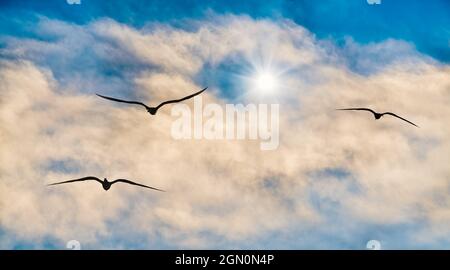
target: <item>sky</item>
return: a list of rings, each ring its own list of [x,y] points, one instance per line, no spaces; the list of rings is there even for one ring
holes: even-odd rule
[[[70,4],[65,0],[33,1],[7,1],[0,2],[0,249],[65,249],[67,241],[78,240],[83,249],[364,249],[370,239],[379,241],[382,249],[448,249],[450,245],[450,126],[450,2],[443,0],[422,1],[382,0],[380,4],[370,4],[365,0],[339,1],[193,1],[99,1],[81,0],[81,4]],[[279,147],[269,151],[261,150],[257,141],[243,140],[174,139],[170,131],[175,118],[169,106],[162,108],[156,116],[149,116],[142,108],[125,106],[100,99],[95,93],[130,99],[139,99],[151,104],[190,93],[208,86],[208,90],[201,95],[204,104],[279,104]],[[161,193],[116,184],[106,193],[96,182],[46,187],[50,183],[94,174],[103,179],[130,178],[168,191]],[[369,107],[381,111],[394,111],[418,124],[419,129],[389,116],[375,122],[370,114],[334,110],[342,107]],[[186,101],[187,108],[194,109],[194,101]],[[261,79],[265,75],[262,85],[252,83]]]

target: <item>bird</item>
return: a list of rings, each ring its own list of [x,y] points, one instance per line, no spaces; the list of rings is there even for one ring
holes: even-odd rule
[[[367,111],[371,112],[374,116],[376,120],[380,119],[382,116],[386,115],[390,115],[400,119],[407,122],[412,125],[419,127],[419,126],[408,120],[402,117],[401,117],[394,113],[390,112],[379,113],[372,110],[373,109],[365,108],[345,108],[336,110],[358,110]]]
[[[98,178],[94,176],[88,176],[77,179],[70,180],[49,184],[46,186],[51,186],[68,183],[79,182],[83,181],[92,180],[96,181],[102,184],[102,186],[105,191],[109,190],[112,185],[120,182],[138,186],[151,189],[154,190],[164,192],[164,190],[159,189],[152,187],[144,185],[125,179],[117,179],[113,181],[108,181],[105,177],[103,181]]]
[[[148,112],[152,115],[155,115],[159,108],[160,108],[165,105],[173,103],[177,103],[191,98],[204,92],[208,87],[205,87],[205,88],[193,94],[187,96],[180,99],[170,100],[163,102],[157,106],[155,107],[151,107],[141,102],[137,101],[133,101],[123,100],[106,96],[102,95],[96,93],[96,95],[102,98],[107,99],[113,101],[131,104],[140,105],[145,107]]]

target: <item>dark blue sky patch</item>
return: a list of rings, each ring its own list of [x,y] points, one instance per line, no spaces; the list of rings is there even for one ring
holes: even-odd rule
[[[347,178],[351,176],[350,172],[342,168],[326,168],[324,169],[314,173],[315,175],[320,176],[330,177],[334,177],[338,179],[342,179]]]
[[[222,90],[219,94],[219,97],[227,100],[231,102],[243,102],[242,98],[245,94],[245,84],[243,84],[243,79],[249,68],[247,63],[242,61],[242,58],[232,55],[222,60],[220,64],[214,65],[207,63],[205,64],[202,69],[196,77],[196,81],[203,82],[211,88],[218,88]]]
[[[263,187],[267,189],[272,189],[272,190],[276,189],[280,187],[280,182],[279,178],[275,177],[271,177],[269,178],[263,179],[262,184]]]
[[[66,249],[66,243],[54,237],[48,235],[40,238],[30,239],[25,239],[9,230],[5,230],[0,226],[0,240],[3,237],[7,237],[9,241],[7,242],[11,244],[10,246],[2,247],[0,244],[0,247],[12,250],[31,250],[36,249],[45,250],[49,250]]]
[[[50,171],[55,173],[59,173],[70,174],[79,172],[81,169],[81,164],[76,160],[69,158],[68,159],[60,160],[54,160],[48,161],[45,167],[45,171]]]

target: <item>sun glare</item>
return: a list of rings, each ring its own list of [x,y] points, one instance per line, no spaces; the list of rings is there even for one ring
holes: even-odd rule
[[[269,93],[274,91],[276,88],[278,83],[276,78],[272,73],[268,72],[261,72],[257,74],[256,75],[254,79],[254,84],[255,90],[265,93]]]

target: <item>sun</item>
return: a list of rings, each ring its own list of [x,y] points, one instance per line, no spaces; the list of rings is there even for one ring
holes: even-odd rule
[[[287,87],[286,82],[286,76],[288,69],[283,63],[271,62],[272,58],[268,52],[263,59],[259,57],[248,59],[244,62],[243,68],[238,76],[240,77],[243,84],[242,96],[249,99],[263,102],[270,101],[284,97],[284,92]]]
[[[253,87],[254,89],[262,94],[266,94],[271,93],[275,91],[278,85],[277,77],[271,72],[269,71],[261,71],[254,75],[253,82]]]

